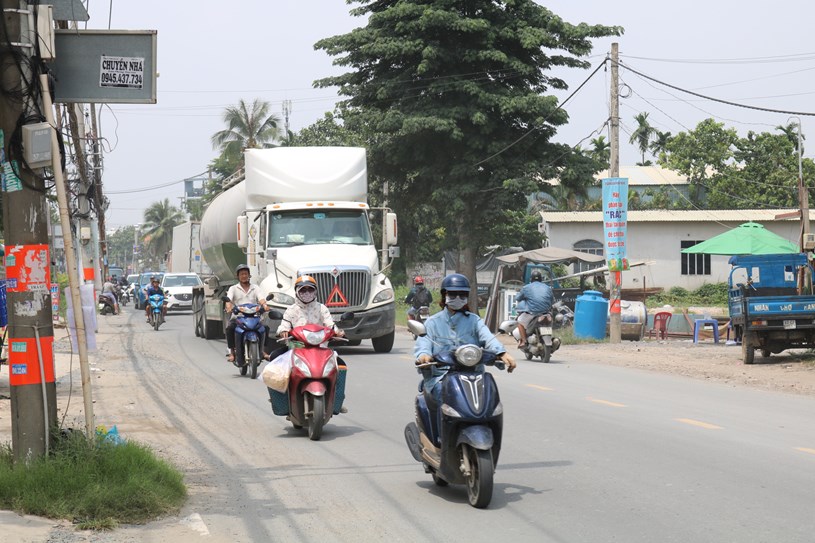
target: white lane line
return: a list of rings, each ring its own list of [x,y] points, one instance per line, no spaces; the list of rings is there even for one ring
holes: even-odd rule
[[[197,532],[203,536],[209,536],[210,533],[200,514],[194,513],[180,520],[180,524],[188,526],[193,530]]]
[[[618,403],[610,401],[588,397],[587,398],[588,400],[592,402],[608,406],[615,407],[628,407],[624,404]]]
[[[682,418],[677,418],[676,421],[695,426],[707,429],[715,430],[719,429],[723,429],[722,427],[712,424],[692,419]]]
[[[799,450],[798,451],[807,453],[815,455],[815,449],[802,447],[796,447],[795,450]]]
[[[534,388],[545,391],[551,391],[555,389],[553,389],[548,387],[537,385],[532,384],[528,384],[525,386],[532,388]]]

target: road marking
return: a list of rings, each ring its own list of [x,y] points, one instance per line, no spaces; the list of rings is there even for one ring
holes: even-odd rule
[[[692,419],[682,418],[677,418],[676,421],[695,426],[707,429],[723,429],[722,427],[712,424]]]
[[[530,384],[525,385],[528,387],[534,388],[545,391],[550,391],[554,390],[554,389],[547,387],[538,385]]]
[[[199,513],[194,513],[180,520],[180,524],[188,526],[193,530],[197,532],[202,536],[206,536],[211,535],[206,525],[201,517]]]
[[[794,449],[796,450],[815,455],[815,449],[810,448],[798,447]]]
[[[628,407],[624,404],[618,403],[600,399],[593,398],[591,397],[587,397],[588,400],[592,402],[596,403],[613,407]]]

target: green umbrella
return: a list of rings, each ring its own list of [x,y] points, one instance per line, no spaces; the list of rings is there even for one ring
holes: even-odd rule
[[[798,246],[768,230],[761,224],[753,222],[747,222],[731,230],[681,251],[683,253],[693,254],[740,255],[788,254],[801,252]]]

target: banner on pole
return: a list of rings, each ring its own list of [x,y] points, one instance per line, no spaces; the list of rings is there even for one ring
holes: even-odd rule
[[[604,178],[602,182],[602,198],[606,262],[610,272],[616,272],[630,269],[627,257],[627,216],[628,178]]]

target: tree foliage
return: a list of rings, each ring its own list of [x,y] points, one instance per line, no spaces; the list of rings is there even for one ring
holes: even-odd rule
[[[211,139],[213,147],[219,150],[221,154],[219,158],[221,166],[243,165],[243,151],[248,148],[263,148],[272,146],[280,136],[279,124],[281,120],[275,115],[270,113],[271,103],[256,98],[249,106],[242,98],[237,105],[227,107],[223,114],[223,120],[227,127],[215,133]]]
[[[163,261],[165,255],[171,247],[173,228],[185,220],[185,215],[181,210],[170,204],[169,198],[165,198],[164,200],[152,203],[144,212],[144,224],[142,228],[143,236],[147,242],[148,255],[155,266]]]
[[[318,87],[337,86],[346,99],[341,105],[345,127],[366,136],[371,172],[390,181],[392,204],[415,225],[415,213],[427,204],[433,209],[433,222],[444,226],[446,246],[459,248],[464,256],[461,270],[473,277],[476,251],[508,213],[526,209],[526,194],[541,189],[542,180],[557,176],[562,168],[578,168],[590,160],[581,153],[567,152],[549,141],[559,127],[569,120],[549,91],[567,89],[566,82],[550,72],[555,67],[588,68],[588,61],[581,59],[591,53],[591,38],[620,34],[621,28],[599,25],[571,25],[531,0],[500,2],[492,0],[352,0],[355,15],[368,16],[368,24],[343,35],[323,39],[314,46],[335,57],[334,64],[350,69],[346,73],[316,81]]]

